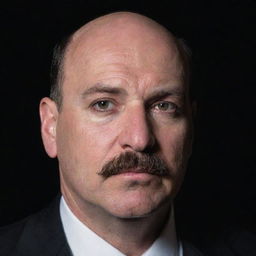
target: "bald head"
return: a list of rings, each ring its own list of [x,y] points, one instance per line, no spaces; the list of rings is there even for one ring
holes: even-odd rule
[[[141,40],[145,43],[149,40],[160,38],[167,41],[171,44],[175,40],[171,33],[162,26],[153,20],[149,18],[136,13],[124,12],[118,12],[116,13],[112,13],[98,18],[86,24],[76,31],[72,37],[72,44],[70,44],[70,47],[76,47],[77,43],[87,43],[91,38],[95,43],[95,38],[98,40],[107,39],[111,40],[111,43],[118,44],[122,43],[129,44],[133,41],[137,40]]]
[[[79,62],[86,67],[86,61],[94,54],[100,54],[107,51],[111,55],[111,50],[114,49],[121,54],[127,57],[131,56],[135,59],[141,57],[142,50],[144,54],[140,60],[144,66],[154,61],[154,54],[163,55],[163,63],[165,58],[177,59],[177,63],[181,65],[180,74],[187,85],[189,76],[188,53],[187,48],[182,41],[177,39],[165,28],[153,20],[140,14],[128,12],[116,12],[98,18],[91,21],[83,26],[71,35],[55,48],[52,66],[52,70],[51,79],[52,77],[51,97],[57,104],[60,110],[62,103],[62,88],[67,76],[72,76],[72,69],[68,68],[72,66],[74,61]],[[156,60],[155,65],[156,67],[163,64]]]
[[[54,61],[57,74],[51,96],[58,106],[49,98],[41,99],[40,114],[42,122],[42,136],[46,150],[50,157],[58,157],[59,161],[62,193],[68,203],[69,202],[75,213],[81,214],[81,220],[92,220],[92,227],[97,222],[99,232],[106,220],[113,220],[118,218],[120,223],[121,219],[147,217],[159,219],[157,212],[164,212],[169,210],[171,200],[176,194],[181,184],[185,170],[186,164],[191,152],[192,138],[192,110],[188,95],[188,88],[185,81],[184,49],[179,48],[178,40],[163,27],[147,17],[132,13],[122,12],[107,15],[94,20],[85,25],[71,35],[62,48],[58,48]],[[120,175],[112,175],[106,178],[99,175],[104,166],[123,154],[131,152],[137,156],[148,155],[148,167],[135,165],[136,159],[133,166],[123,166]],[[150,175],[153,154],[165,163],[169,175]]]

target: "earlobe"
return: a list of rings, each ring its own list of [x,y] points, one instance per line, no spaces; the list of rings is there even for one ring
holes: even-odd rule
[[[41,122],[41,134],[45,150],[50,157],[54,158],[57,156],[56,135],[56,128],[58,116],[58,112],[57,108],[56,103],[49,98],[46,97],[41,100],[39,109]]]

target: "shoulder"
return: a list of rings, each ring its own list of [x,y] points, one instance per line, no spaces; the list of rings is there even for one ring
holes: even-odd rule
[[[10,225],[6,226],[0,228],[0,256],[4,255],[8,255],[12,253],[14,251],[22,244],[24,245],[30,242],[31,237],[35,237],[38,236],[38,229],[40,225],[40,220],[45,213],[42,211],[37,214],[30,216],[25,219]]]
[[[13,250],[17,243],[23,232],[24,228],[26,225],[27,220],[26,219],[24,220],[14,224],[3,227],[0,228],[0,255],[5,255],[2,253],[7,252],[5,253],[10,252]]]
[[[204,256],[204,254],[202,252],[189,242],[185,241],[182,241],[183,255],[184,256]]]
[[[0,256],[13,255],[25,256],[40,255],[57,255],[57,251],[66,246],[66,240],[61,221],[59,211],[59,197],[47,208],[44,209],[38,213],[34,214],[23,220],[11,225],[4,227],[0,228]]]
[[[238,219],[237,223],[232,225],[225,229],[225,230],[216,240],[212,247],[209,251],[209,256],[252,256],[256,255],[256,225],[255,216],[245,216],[239,221]]]
[[[256,234],[253,232],[246,230],[238,230],[240,231],[235,231],[228,233],[227,233],[219,238],[209,251],[208,255],[211,256],[242,256],[246,255],[247,256],[254,256],[256,253]]]

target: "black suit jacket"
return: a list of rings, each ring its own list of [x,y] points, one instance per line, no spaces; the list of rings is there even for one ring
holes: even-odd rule
[[[67,242],[62,225],[59,212],[59,198],[57,198],[49,207],[36,214],[29,217],[19,222],[6,227],[0,228],[0,256],[73,256]],[[198,256],[202,255],[193,246],[186,242],[183,243],[184,256]]]
[[[208,248],[207,253],[208,256],[256,256],[256,230],[255,215],[251,217],[249,216],[243,216],[242,220],[237,220],[237,223],[234,223],[227,228],[218,238],[210,248]]]

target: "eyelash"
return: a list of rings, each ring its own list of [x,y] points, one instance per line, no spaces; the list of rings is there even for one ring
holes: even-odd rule
[[[160,112],[168,114],[178,114],[179,107],[174,103],[169,101],[161,101],[150,105],[152,106],[148,108],[151,109],[155,112]],[[110,113],[115,112],[115,108],[116,102],[112,101],[114,100],[106,99],[101,99],[95,101],[90,105],[95,111],[105,113]],[[170,107],[171,105],[172,109],[170,110],[163,110],[159,109],[159,105],[161,104],[170,104],[166,107]],[[106,109],[98,107],[100,103],[108,104],[112,104],[112,108],[111,106],[109,110],[108,107],[108,105]]]
[[[153,105],[153,108],[161,106],[159,105],[162,104],[168,104],[170,105],[166,107],[170,107],[171,105],[172,109],[170,111],[166,110],[162,110],[164,111],[162,112],[171,113],[169,114],[174,113],[176,113],[178,109],[178,107],[175,103],[167,101],[160,101],[162,102],[158,102]],[[159,109],[155,109],[156,111],[163,111]]]
[[[115,103],[111,100],[105,99],[102,99],[98,100],[92,103],[91,106],[95,111],[102,112],[108,112],[112,110],[107,110],[98,108],[97,105],[98,107],[100,103],[103,103],[112,104],[114,107]]]

